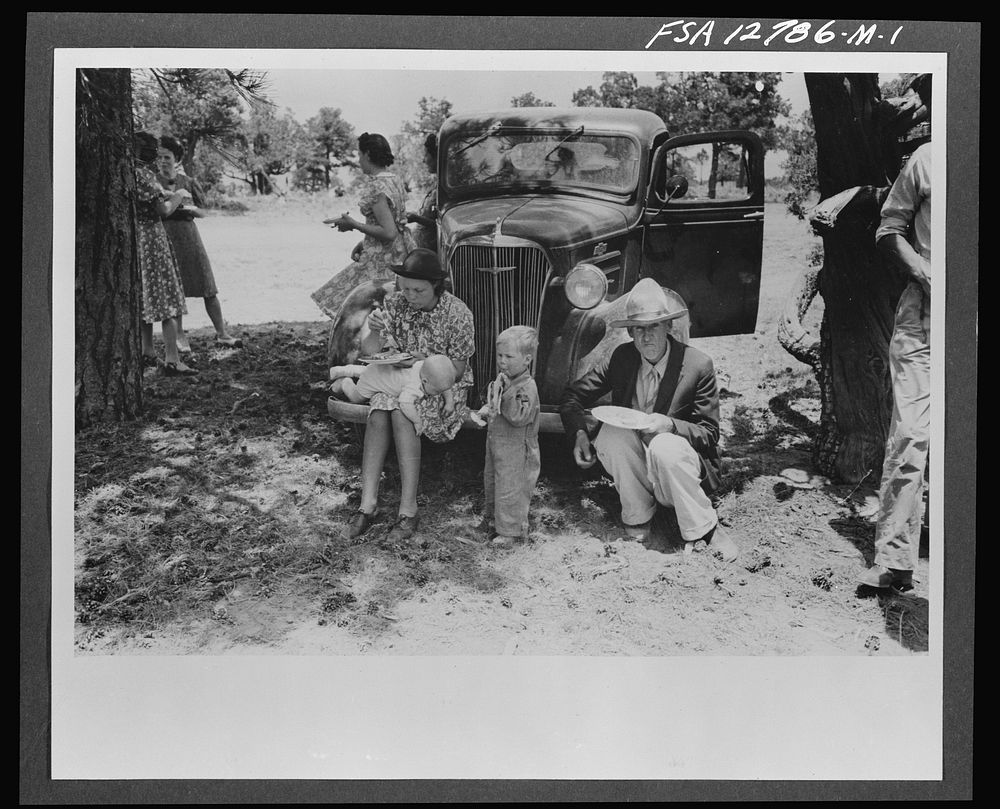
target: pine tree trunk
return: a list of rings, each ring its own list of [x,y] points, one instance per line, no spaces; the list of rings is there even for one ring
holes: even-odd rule
[[[898,167],[893,165],[898,156],[873,112],[881,99],[875,74],[805,74],[805,79],[816,131],[818,177],[821,201],[848,189],[865,186],[849,212],[846,208],[833,226],[823,232],[824,262],[819,275],[819,291],[825,303],[820,340],[822,421],[813,455],[819,469],[836,480],[856,483],[870,473],[879,478],[891,408],[891,387],[888,362],[888,346],[892,331],[895,307],[902,289],[902,279],[883,263],[875,248],[874,231],[879,219],[879,190],[888,186]]]
[[[130,71],[126,69],[86,69],[77,73],[75,331],[75,420],[77,429],[136,417],[142,408],[142,373],[139,322],[140,294],[134,219],[135,180],[133,170],[131,95]]]

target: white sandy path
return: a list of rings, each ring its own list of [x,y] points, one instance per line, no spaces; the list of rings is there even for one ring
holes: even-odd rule
[[[238,326],[272,322],[327,321],[309,295],[350,262],[350,252],[359,239],[358,233],[341,233],[323,224],[320,218],[313,220],[296,216],[272,216],[262,212],[233,216],[211,213],[196,222],[212,264],[225,317],[230,326],[238,331]],[[210,327],[210,321],[199,298],[188,298],[185,326],[188,330]]]

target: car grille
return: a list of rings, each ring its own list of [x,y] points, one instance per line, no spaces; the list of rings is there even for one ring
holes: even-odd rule
[[[475,381],[474,389],[470,394],[470,405],[479,405],[486,386],[496,376],[495,341],[498,334],[512,325],[526,325],[537,328],[543,297],[551,267],[543,251],[535,246],[500,247],[493,245],[462,244],[456,247],[451,257],[451,269],[454,292],[471,310],[475,325],[475,354],[471,359]]]

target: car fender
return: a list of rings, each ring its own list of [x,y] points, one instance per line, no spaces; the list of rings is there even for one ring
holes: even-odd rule
[[[623,329],[608,329],[607,324],[607,313],[611,308],[611,303],[605,302],[590,310],[570,309],[562,323],[550,337],[547,351],[544,357],[544,368],[536,377],[542,401],[559,402],[566,385],[591,369],[599,359],[621,342],[629,337]]]

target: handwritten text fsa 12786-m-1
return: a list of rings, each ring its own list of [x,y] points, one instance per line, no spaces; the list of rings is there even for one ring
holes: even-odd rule
[[[878,33],[877,23],[862,24],[853,30],[836,30],[837,20],[830,20],[818,26],[808,21],[793,20],[779,21],[768,28],[759,21],[749,21],[738,25],[725,33],[719,32],[720,41],[723,46],[730,46],[736,43],[759,40],[764,47],[778,40],[787,44],[825,45],[841,40],[850,45],[861,46],[879,42],[894,45],[904,26],[899,26],[890,33]],[[660,44],[685,44],[689,47],[699,45],[710,47],[715,33],[716,21],[677,20],[662,24],[659,30],[644,47],[648,49],[661,38],[666,37],[666,41]]]

